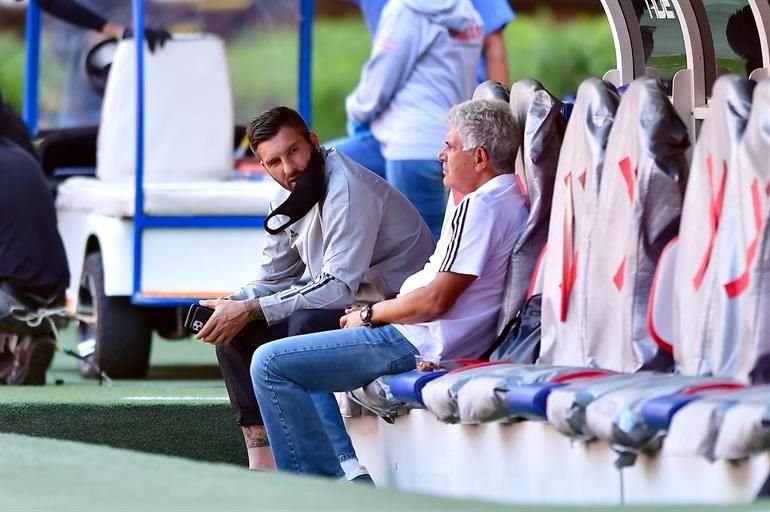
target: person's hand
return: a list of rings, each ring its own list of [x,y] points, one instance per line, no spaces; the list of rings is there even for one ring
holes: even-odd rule
[[[351,118],[347,120],[346,127],[347,135],[352,138],[363,138],[371,134],[370,123],[358,121]]]
[[[247,308],[243,302],[223,299],[200,300],[199,305],[214,309],[214,312],[204,326],[195,337],[197,339],[213,345],[222,345],[230,343],[234,337],[249,321]]]
[[[172,39],[171,35],[167,30],[160,28],[154,29],[149,27],[145,27],[144,34],[145,40],[147,41],[149,49],[151,53],[155,51],[155,48],[162,48],[167,40]],[[133,30],[130,28],[126,28],[123,34],[123,39],[133,38]]]
[[[361,319],[360,311],[361,307],[350,307],[345,310],[345,315],[340,318],[340,327],[344,329],[350,328],[354,328],[363,326],[363,322]]]

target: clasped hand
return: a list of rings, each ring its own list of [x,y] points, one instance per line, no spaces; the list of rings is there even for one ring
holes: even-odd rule
[[[340,327],[344,329],[349,328],[353,328],[360,327],[364,325],[361,319],[360,310],[361,308],[357,306],[352,306],[345,309],[345,315],[340,318]]]
[[[230,343],[234,337],[249,321],[247,308],[242,301],[236,301],[225,299],[200,300],[199,305],[214,309],[214,312],[204,326],[194,338],[213,345],[224,345]]]

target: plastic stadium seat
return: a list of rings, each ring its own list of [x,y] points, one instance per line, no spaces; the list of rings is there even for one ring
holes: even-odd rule
[[[628,372],[637,371],[656,356],[658,348],[647,332],[646,316],[650,287],[657,262],[664,247],[678,233],[684,181],[687,174],[686,152],[689,146],[687,128],[675,111],[660,83],[654,79],[642,78],[631,83],[620,104],[609,136],[600,185],[596,219],[592,228],[586,278],[591,294],[586,311],[586,334],[582,347],[582,361],[569,362]],[[566,363],[555,357],[556,362]]]
[[[669,308],[673,313],[674,330],[671,342],[678,369],[685,375],[711,374],[715,368],[718,375],[733,376],[730,372],[719,371],[720,349],[715,344],[733,345],[732,340],[718,339],[713,323],[718,314],[713,308],[724,309],[718,303],[726,299],[717,275],[717,261],[726,254],[716,244],[727,209],[732,209],[731,203],[741,200],[735,189],[727,194],[726,185],[734,181],[738,148],[746,127],[752,102],[752,87],[746,78],[731,75],[718,78],[714,85],[708,116],[703,123],[694,149],[684,202],[677,252],[679,256],[673,279],[662,279],[661,285],[672,289],[662,294],[672,294],[673,304]],[[720,244],[727,242],[723,233]],[[730,338],[736,334],[730,329]]]
[[[770,210],[770,166],[767,159],[770,154],[770,79],[758,83],[754,90],[751,112],[742,138],[735,155],[734,166],[727,176],[722,217],[715,241],[714,256],[716,260],[716,288],[710,313],[713,319],[708,328],[715,334],[706,349],[708,371],[715,375],[732,377],[746,382],[763,355],[770,353],[770,321],[767,314],[770,299],[768,237],[770,233],[770,225],[767,221]],[[763,368],[756,368],[757,381],[762,383]]]
[[[396,375],[381,377],[389,384],[394,399],[411,407],[420,408],[424,408],[425,406],[422,400],[422,390],[429,382],[446,374],[448,370],[439,370],[427,372],[423,371],[415,370]]]
[[[667,431],[664,453],[687,456],[699,455],[711,460],[716,459],[716,447],[718,438],[723,435],[722,431],[728,412],[739,404],[749,405],[749,410],[739,408],[740,415],[731,417],[730,426],[724,433],[719,455],[728,455],[732,459],[742,446],[744,453],[749,446],[769,448],[766,437],[755,437],[752,433],[758,433],[757,410],[764,410],[770,402],[770,386],[747,387],[747,388],[726,393],[704,394],[700,399],[692,401],[682,407],[674,414]]]
[[[550,394],[554,389],[565,386],[572,382],[587,380],[606,377],[615,373],[604,370],[577,370],[571,369],[545,383],[529,384],[511,388],[507,391],[505,399],[510,415],[535,420],[547,420],[547,400]]]
[[[645,401],[642,405],[639,413],[643,421],[652,428],[662,431],[667,431],[675,414],[683,407],[692,402],[714,393],[721,393],[734,391],[744,389],[744,387],[736,383],[725,385],[716,381],[715,383],[698,385],[680,391],[675,394],[659,396]]]
[[[723,379],[716,379],[700,377],[689,377],[678,375],[660,375],[655,379],[649,380],[638,386],[633,385],[605,393],[597,397],[586,407],[585,416],[588,429],[598,438],[606,441],[615,446],[617,451],[627,451],[635,453],[642,449],[655,447],[654,443],[660,438],[661,430],[647,423],[641,411],[649,398],[679,393],[685,396],[692,396],[708,390],[735,390],[744,387],[739,383]]]
[[[542,262],[543,275],[541,363],[583,365],[584,361],[581,348],[585,334],[585,310],[589,285],[586,281],[586,266],[591,231],[596,213],[600,180],[608,137],[620,99],[612,84],[596,79],[588,79],[580,85],[571,118],[568,124],[561,149],[548,236],[548,246]]]

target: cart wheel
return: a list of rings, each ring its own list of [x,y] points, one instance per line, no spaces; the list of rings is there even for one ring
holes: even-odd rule
[[[86,257],[79,290],[77,333],[78,352],[92,360],[109,376],[115,378],[146,378],[149,364],[152,331],[144,311],[131,303],[129,298],[124,296],[105,296],[102,258],[100,253],[92,253]],[[97,377],[98,373],[95,366],[80,362],[80,372],[85,377]]]

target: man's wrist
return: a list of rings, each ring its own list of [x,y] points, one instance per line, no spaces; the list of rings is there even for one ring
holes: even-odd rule
[[[359,310],[359,314],[361,321],[364,326],[371,327],[373,326],[373,306],[369,304],[365,305]]]
[[[258,298],[242,301],[247,313],[247,317],[249,321],[262,320],[266,320],[263,312]]]
[[[121,25],[108,21],[107,21],[101,29],[101,33],[107,36],[112,37],[119,39],[123,38],[125,32],[125,28]]]

